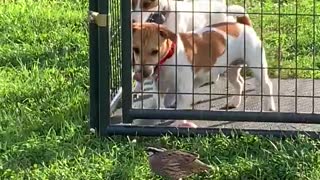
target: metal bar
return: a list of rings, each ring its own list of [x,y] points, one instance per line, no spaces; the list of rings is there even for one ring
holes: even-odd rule
[[[294,44],[295,48],[295,96],[299,95],[298,94],[298,68],[297,70],[298,66],[298,15],[297,17],[298,11],[298,0],[295,0],[295,14],[296,12],[295,21],[295,46]],[[295,112],[299,111],[298,110],[298,99],[299,98],[295,97]]]
[[[260,21],[261,22],[260,27],[261,27],[260,30],[261,41],[262,45],[260,51],[261,51],[260,56],[260,89],[260,95],[261,93],[260,100],[260,107],[261,113],[263,110],[264,91],[263,88],[263,78],[266,78],[264,77],[263,76],[263,71],[264,71],[262,67],[263,67],[263,61],[264,53],[266,54],[264,46],[264,42],[263,25],[263,15],[264,11],[263,4],[264,4],[261,0],[260,2],[260,6],[261,10]],[[246,87],[246,78],[244,78],[244,94],[246,91],[245,92]],[[246,49],[245,47],[244,45],[244,49]],[[245,93],[244,96],[245,97],[246,97]],[[245,71],[244,74],[246,74]],[[246,102],[245,100],[244,103]],[[266,55],[265,56],[266,58]],[[280,84],[279,85],[280,87]]]
[[[320,114],[310,114],[288,113],[280,112],[282,113],[274,112],[253,112],[245,111],[247,112],[235,111],[218,111],[196,110],[151,110],[143,109],[145,110],[132,109],[129,113],[132,118],[143,119],[169,119],[192,120],[197,120],[220,121],[231,121],[254,122],[263,122],[286,123],[303,123],[316,124],[320,124]]]
[[[112,107],[113,109],[114,105],[112,105],[113,99],[114,101],[114,96],[116,95],[117,91],[120,88],[115,87],[116,77],[115,78],[116,70],[116,58],[114,53],[116,48],[115,45],[114,41],[112,41],[112,35],[113,35],[115,30],[114,25],[114,20],[112,19],[114,16],[114,10],[116,9],[113,9],[114,5],[114,0],[110,0],[106,3],[108,3],[108,7],[112,10],[110,12],[108,11],[110,23],[109,21],[109,49],[111,61],[109,71],[110,69],[110,76],[108,77],[112,77],[108,79],[110,79],[110,91],[111,93],[110,98],[111,102],[110,109],[111,107],[110,112],[112,112]]]
[[[228,136],[233,135],[241,135],[246,134],[266,136],[279,137],[279,138],[288,137],[296,137],[299,135],[305,135],[319,140],[320,136],[319,132],[313,131],[305,131],[287,130],[283,131],[279,130],[274,130],[252,129],[238,129],[224,128],[220,129],[216,128],[192,128],[190,129],[186,128],[164,127],[140,126],[112,125],[103,131],[104,136],[118,135],[145,136],[156,136],[167,135],[185,137],[185,136],[190,137],[200,135],[219,134],[223,134]]]
[[[119,102],[120,102],[122,93],[122,88],[120,87],[117,93],[112,100],[110,104],[110,112],[111,114],[115,111],[117,107]]]
[[[98,105],[99,113],[99,125],[98,132],[100,135],[101,131],[100,130],[107,128],[107,127],[110,123],[110,74],[109,70],[110,62],[109,41],[109,36],[108,31],[109,33],[109,27],[98,27],[98,35],[99,39],[98,43],[99,49],[99,68],[98,66],[99,72],[99,106]],[[100,14],[107,14],[108,9],[108,5],[107,0],[102,0],[98,1],[98,10]],[[106,23],[109,24],[109,22]]]
[[[312,39],[313,37],[312,44],[312,61],[313,63],[312,70],[313,68],[312,73],[312,93],[313,97],[312,102],[312,113],[315,113],[315,97],[314,99],[315,95],[315,58],[316,54],[315,51],[316,47],[314,46],[316,46],[315,41],[316,43],[316,16],[315,18],[316,11],[316,0],[313,0],[313,14],[314,14],[313,18],[312,35],[313,33]]]
[[[280,94],[280,97],[285,98],[296,98],[294,97],[303,98],[320,98],[320,96],[304,95],[296,95],[298,96],[292,95]],[[212,95],[216,95],[223,96],[220,98],[213,98],[216,99],[220,99],[225,97],[226,95],[225,93],[204,93],[198,92],[200,93],[192,93],[195,95],[208,95],[208,96]],[[246,97],[257,97],[264,96],[262,97],[270,96],[270,95],[266,95],[252,94],[246,94]],[[149,91],[151,92],[145,92],[144,95],[146,96],[151,95],[156,93],[158,92],[153,91]],[[230,93],[227,95],[231,96],[241,95],[243,94],[235,93]],[[176,94],[176,93],[166,92],[161,92],[158,94],[167,94],[165,95],[172,94]],[[179,94],[186,94],[184,95],[193,94],[191,93],[178,93]],[[276,94],[274,95],[271,96],[279,96]],[[249,89],[249,90],[246,91],[254,91]],[[197,105],[197,102],[196,103]]]
[[[98,39],[98,29],[96,24],[94,23],[89,23],[89,66],[90,86],[89,90],[90,96],[89,104],[90,108],[89,117],[90,124],[90,128],[97,129],[99,124],[98,117],[99,112],[98,111],[98,81],[98,51],[98,43],[97,45]],[[89,0],[89,11],[97,11],[97,1],[93,0]]]
[[[130,1],[121,1],[121,33],[122,41],[121,45],[122,53],[122,90],[123,88],[122,97],[122,107],[123,123],[132,123],[132,119],[130,116],[129,112],[132,107],[132,94],[131,67],[131,13],[131,5]]]
[[[281,100],[280,96],[281,84],[280,86],[281,80],[281,67],[280,69],[282,60],[281,51],[281,46],[282,48],[280,40],[281,36],[281,17],[279,14],[278,19],[278,64],[277,62],[278,66],[278,89],[277,87],[278,93],[278,98],[277,96],[278,102],[278,112],[281,112]],[[278,12],[280,15],[281,11],[281,4],[279,0],[278,5]]]
[[[320,13],[315,14],[315,15],[312,13],[279,13],[263,12],[263,16],[295,16],[293,17],[298,16],[320,17]],[[261,12],[246,12],[249,16],[254,15],[261,15]],[[222,11],[211,11],[211,13],[219,14],[220,13],[226,13]],[[157,13],[159,11],[157,10],[151,10],[147,12],[153,13]],[[188,11],[180,10],[182,11],[178,11],[180,13],[190,13],[190,11]],[[201,13],[208,14],[208,12],[206,11],[197,11],[197,13]],[[176,11],[170,10],[168,10],[165,12],[172,13],[176,12]],[[135,10],[135,12],[143,12],[143,10],[139,11],[140,10]],[[236,14],[243,14],[245,13],[236,12]],[[230,12],[229,15],[231,15],[234,13]]]

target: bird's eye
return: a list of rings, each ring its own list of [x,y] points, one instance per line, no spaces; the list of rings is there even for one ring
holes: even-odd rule
[[[154,50],[150,53],[153,55],[157,55],[159,51],[158,50]]]

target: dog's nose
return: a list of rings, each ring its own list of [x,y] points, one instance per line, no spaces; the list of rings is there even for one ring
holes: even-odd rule
[[[133,77],[134,79],[135,80],[139,82],[141,82],[143,78],[141,74],[141,72],[135,72]]]
[[[132,18],[132,23],[135,23],[137,21],[133,19]]]

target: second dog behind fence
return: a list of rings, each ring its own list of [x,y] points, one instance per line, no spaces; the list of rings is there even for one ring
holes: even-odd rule
[[[244,7],[237,5],[233,5],[227,6],[225,0],[204,0],[192,2],[193,1],[183,1],[161,0],[157,1],[143,0],[132,0],[132,8],[133,12],[131,13],[132,21],[135,22],[154,22],[165,25],[167,28],[173,32],[177,32],[178,33],[190,31],[210,25],[222,22],[236,22],[234,15],[244,14],[245,12]],[[140,82],[136,82],[136,86],[134,92],[142,91],[142,87]],[[168,102],[168,106],[173,103]]]
[[[240,73],[241,65],[236,65],[230,66],[233,61],[241,59],[245,60],[246,64],[252,71],[254,75],[263,88],[263,92],[266,96],[264,109],[268,111],[275,111],[275,104],[272,95],[272,84],[268,76],[266,56],[261,42],[254,29],[248,24],[242,24],[250,21],[248,16],[245,16],[236,23],[220,23],[209,27],[201,28],[194,32],[182,33],[176,34],[164,26],[153,23],[134,23],[133,28],[133,48],[135,63],[134,69],[135,73],[135,80],[140,81],[151,77],[158,82],[156,87],[161,96],[159,105],[163,107],[164,93],[177,93],[177,109],[191,109],[193,88],[209,81],[209,76],[212,81],[217,81],[221,73],[229,71],[229,80],[234,87],[236,92],[228,104],[226,104],[226,108],[234,108],[240,106],[244,83]],[[158,61],[159,55],[161,59],[159,64]],[[160,41],[157,40],[160,34]]]

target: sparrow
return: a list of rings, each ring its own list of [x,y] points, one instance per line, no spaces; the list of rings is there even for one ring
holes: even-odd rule
[[[159,149],[154,147],[146,147],[146,151],[150,157],[148,157],[150,169],[156,174],[166,178],[174,180],[178,180],[193,175],[191,174],[207,171],[212,168],[210,166],[202,162],[198,159],[199,155],[192,153],[184,152],[176,150],[167,150],[163,148]]]

